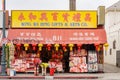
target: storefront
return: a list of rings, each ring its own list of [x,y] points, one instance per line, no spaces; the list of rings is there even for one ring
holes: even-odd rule
[[[90,62],[91,64],[96,62],[96,64],[98,64],[100,60],[99,59],[99,53],[95,51],[101,51],[103,50],[103,44],[106,43],[106,34],[104,29],[9,29],[8,33],[8,39],[14,43],[15,49],[15,59],[23,58],[24,59],[29,58],[31,63],[32,58],[36,57],[36,56],[40,58],[43,62],[49,62],[51,59],[56,58],[64,62],[62,62],[63,64],[66,59],[66,64],[68,60],[68,67],[66,68],[79,64],[77,65],[83,64],[86,69],[85,73],[86,72],[88,72],[88,68],[87,66]],[[82,59],[84,60],[81,62],[76,63],[76,62],[70,60],[74,60],[74,56],[76,60],[77,59]],[[102,45],[101,46],[100,50],[98,50],[96,49],[98,45]],[[101,63],[103,64],[103,51],[102,54],[102,59]],[[94,59],[95,57],[95,60],[91,60],[94,62],[89,61],[89,59]],[[70,73],[71,72],[74,70],[70,69]],[[29,66],[23,68],[30,67],[31,66],[28,64]],[[20,62],[18,60],[18,62],[16,64]],[[65,63],[63,66],[65,67]],[[78,69],[77,71],[79,72]],[[17,61],[16,59],[15,61]],[[81,60],[77,60],[79,61]],[[25,46],[26,45],[28,46]],[[71,63],[72,62],[74,63]]]
[[[102,27],[98,29],[97,26],[97,15],[96,11],[45,11],[12,11],[12,22],[11,29],[9,29],[8,33],[8,37],[9,41],[7,46],[9,47],[8,55],[9,53],[10,66],[19,72],[34,72],[35,62],[35,58],[40,59],[40,62],[45,63],[49,63],[49,68],[54,67],[56,72],[96,72],[103,71],[102,67],[104,62],[103,50],[103,46],[107,41],[106,37],[106,33],[104,29]]]

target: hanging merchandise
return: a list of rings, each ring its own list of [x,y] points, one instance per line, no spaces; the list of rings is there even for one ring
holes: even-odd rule
[[[83,44],[77,44],[78,50],[79,52],[80,50],[80,49],[82,45]]]
[[[104,44],[104,45],[106,52],[108,49],[109,44],[107,43]]]
[[[24,46],[26,51],[27,49],[28,51],[29,44],[25,43]]]
[[[14,59],[14,54],[15,48],[13,43],[12,42],[9,48],[9,52],[10,56],[9,61],[10,59],[10,68],[11,66],[11,65],[13,62],[15,58]]]
[[[51,44],[47,44],[47,48],[49,52],[51,49],[52,44],[51,46]]]
[[[20,50],[21,44],[16,44],[17,49]]]
[[[70,50],[71,52],[73,49],[74,44],[69,44]]]
[[[9,56],[10,58],[9,49],[10,45],[8,44],[6,44],[5,48],[6,56],[7,68],[10,68],[10,63]]]
[[[32,44],[33,50],[36,50],[36,45],[38,44]]]
[[[57,52],[60,45],[58,44],[57,44],[54,45],[56,50]]]
[[[66,44],[62,44],[62,47],[64,51],[67,51],[66,46]]]
[[[100,51],[100,48],[99,44],[95,44],[96,51]]]
[[[38,44],[39,50],[40,52],[42,49],[43,44]]]
[[[98,70],[97,55],[96,51],[88,51],[88,72],[97,72]]]
[[[11,43],[7,43],[7,47],[8,45],[10,48]]]
[[[101,43],[99,46],[100,50],[103,50],[103,45]]]

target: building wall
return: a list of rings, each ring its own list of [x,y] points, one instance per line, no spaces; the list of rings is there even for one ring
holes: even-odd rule
[[[108,50],[106,54],[104,54],[104,62],[107,63],[111,64],[116,65],[116,51],[119,50],[120,50],[120,11],[110,11],[106,13],[105,18],[106,19],[105,22],[105,27],[107,34],[107,38],[109,45],[109,46]],[[113,42],[116,41],[116,42],[115,45],[116,43],[116,47],[117,48],[113,49]],[[111,55],[110,52],[110,48],[111,50]]]

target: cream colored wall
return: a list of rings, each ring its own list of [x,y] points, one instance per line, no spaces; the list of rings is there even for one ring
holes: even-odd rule
[[[105,23],[105,27],[107,34],[107,40],[109,44],[109,49],[108,47],[107,55],[104,54],[104,62],[107,63],[111,64],[116,65],[116,51],[119,50],[120,50],[120,12],[107,12],[106,15],[105,20],[106,18]],[[113,49],[113,41],[116,40],[116,49]],[[110,56],[110,47],[112,49],[112,53]]]

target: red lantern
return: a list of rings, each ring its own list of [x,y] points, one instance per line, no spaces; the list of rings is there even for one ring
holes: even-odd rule
[[[36,44],[32,44],[33,50],[36,50]]]
[[[49,52],[51,49],[51,44],[47,44],[47,48]]]
[[[16,44],[18,50],[20,50],[21,44]]]
[[[95,44],[96,51],[99,51],[100,49],[99,44]]]
[[[66,44],[62,44],[63,50],[66,51]]]
[[[78,49],[80,52],[80,49],[82,45],[83,44],[77,44]]]

